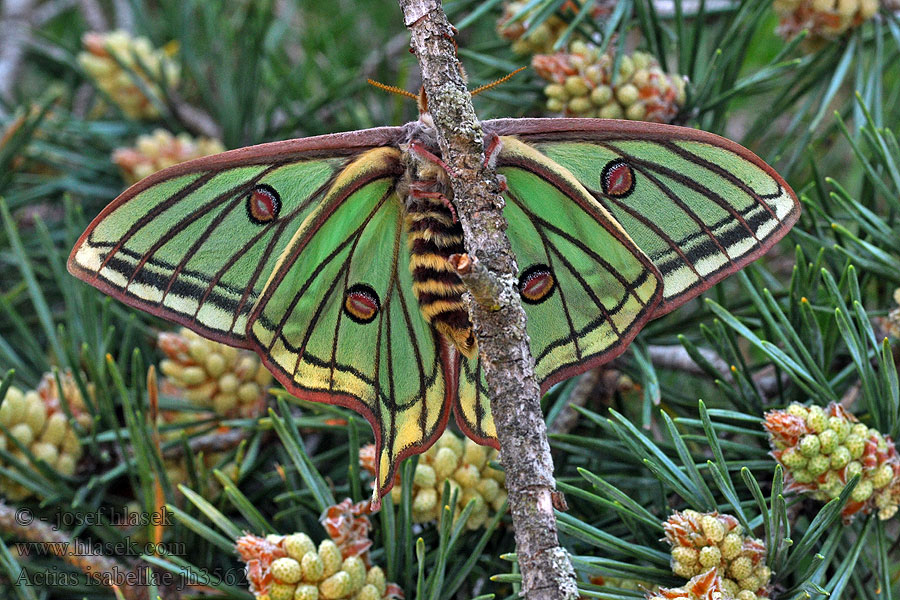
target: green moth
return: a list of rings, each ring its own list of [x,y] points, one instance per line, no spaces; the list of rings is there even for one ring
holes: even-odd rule
[[[278,380],[296,397],[348,407],[366,417],[375,432],[379,493],[389,490],[398,461],[427,447],[443,432],[451,411],[464,432],[479,443],[498,445],[476,343],[461,297],[465,290],[446,257],[465,250],[445,171],[427,114],[411,124],[258,145],[176,165],[133,185],[104,210],[78,240],[67,263],[71,273],[125,303],[186,326],[213,340],[256,351]],[[680,127],[614,120],[562,119],[504,119],[483,122],[489,159],[505,180],[507,231],[520,268],[519,286],[541,390],[619,355],[647,321],[665,314],[760,256],[788,231],[800,214],[796,196],[780,176],[751,152],[719,136]]]

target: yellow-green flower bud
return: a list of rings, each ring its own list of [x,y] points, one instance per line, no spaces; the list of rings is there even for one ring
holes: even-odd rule
[[[31,450],[37,460],[42,460],[51,466],[56,464],[59,456],[59,454],[56,446],[45,442],[38,442],[32,445]]]
[[[296,584],[292,584],[273,582],[269,588],[269,596],[270,600],[293,600],[296,587]]]
[[[63,453],[59,456],[56,463],[55,470],[61,474],[68,477],[73,475],[76,469],[76,459],[70,454]]]
[[[28,403],[24,421],[35,435],[39,435],[43,429],[47,419],[47,413],[45,405],[39,395],[35,394],[29,394],[25,396]]]
[[[421,513],[427,513],[435,508],[438,502],[438,494],[436,489],[432,487],[433,488],[425,488],[418,490],[413,499],[412,506],[413,511]]]
[[[726,534],[725,527],[723,523],[717,518],[711,515],[704,515],[701,519],[701,526],[704,533],[710,542],[717,543],[723,540]]]
[[[826,429],[817,435],[820,443],[820,452],[823,454],[831,454],[838,446],[838,436],[832,429]]]
[[[30,446],[34,438],[34,433],[27,423],[20,423],[13,426],[10,430],[10,435],[26,447]]]
[[[754,592],[760,587],[760,583],[758,578],[753,575],[747,577],[738,581],[739,586],[743,590],[748,590]]]
[[[289,557],[299,562],[302,561],[304,556],[310,552],[315,553],[316,548],[310,537],[304,533],[295,533],[285,537],[283,542],[283,546]]]
[[[584,74],[587,79],[596,86],[603,82],[604,77],[603,74],[603,70],[601,66],[595,64],[591,64],[585,68]]]
[[[459,463],[459,456],[450,448],[444,447],[439,449],[435,455],[433,466],[437,480],[441,481],[449,477],[456,469]]]
[[[793,479],[802,484],[809,483],[813,481],[815,477],[806,469],[799,469],[791,472]]]
[[[495,511],[499,511],[507,500],[508,494],[505,489],[500,489],[496,497],[491,502],[491,506]]]
[[[849,451],[851,456],[854,460],[861,457],[865,450],[865,439],[855,433],[851,433],[845,440],[844,445]]]
[[[483,478],[478,482],[477,489],[478,491],[487,502],[492,502],[497,496],[500,490],[500,486],[498,482],[491,478]]]
[[[828,424],[828,419],[822,407],[815,405],[809,407],[806,422],[807,426],[815,433],[820,433],[826,429]]]
[[[804,468],[808,461],[795,447],[791,447],[784,450],[780,456],[780,461],[788,468],[792,470],[797,469]]]
[[[815,435],[805,435],[800,441],[798,447],[801,454],[808,458],[818,455],[820,450],[820,443],[818,437]]]
[[[344,559],[341,570],[350,576],[351,588],[351,593],[356,593],[366,584],[366,566],[362,559],[357,556],[351,556]]]
[[[630,79],[634,71],[634,64],[632,58],[628,56],[622,56],[619,63],[619,81],[626,81]]]
[[[618,119],[623,117],[624,115],[622,108],[617,102],[612,101],[600,108],[599,115],[602,118]]]
[[[487,448],[478,444],[471,440],[466,439],[464,448],[463,461],[472,465],[479,470],[486,464],[488,456],[488,452]]]
[[[238,398],[236,394],[230,393],[218,393],[213,398],[213,409],[219,414],[227,414],[234,410],[238,404]]]
[[[198,385],[206,381],[208,377],[207,373],[201,366],[189,366],[182,369],[179,377],[180,383],[186,386],[193,386]],[[219,359],[221,357],[215,354]]]
[[[737,600],[757,600],[757,595],[752,591],[748,589],[743,589],[737,593],[737,597],[736,595]]]
[[[870,479],[861,479],[851,493],[851,499],[855,502],[862,502],[868,499],[873,494],[873,485]]]
[[[271,572],[274,578],[280,582],[294,584],[298,583],[302,577],[302,570],[299,562],[292,558],[284,557],[273,561],[270,567]]]
[[[319,585],[319,592],[321,597],[326,600],[334,600],[342,598],[350,594],[352,587],[350,575],[343,571],[339,571],[323,580]]]
[[[823,455],[816,455],[811,458],[806,466],[806,470],[812,475],[816,477],[826,472],[830,466],[830,461],[828,457]]]
[[[805,420],[807,416],[809,411],[804,405],[797,403],[792,403],[786,409],[787,413],[791,415],[796,416]]]
[[[80,442],[74,430],[68,428],[64,436],[62,444],[62,452],[79,457],[81,456],[81,447]]]
[[[727,560],[731,560],[741,553],[743,541],[740,535],[732,532],[726,535],[720,546],[722,557]]]
[[[381,600],[381,596],[375,586],[370,584],[366,584],[358,593],[354,600]]]
[[[739,582],[751,575],[753,566],[750,558],[746,556],[739,556],[730,563],[728,571],[733,578]]]
[[[616,97],[619,102],[624,105],[627,106],[631,105],[639,99],[639,92],[636,86],[630,84],[621,85],[616,92]]]
[[[324,565],[322,560],[316,551],[310,551],[301,559],[301,567],[303,574],[303,580],[309,582],[318,582],[324,577]]]
[[[846,446],[838,446],[831,455],[830,460],[832,468],[838,470],[842,469],[850,462],[852,458],[850,450],[848,450]]]
[[[10,428],[20,421],[26,410],[27,406],[24,395],[18,388],[10,387],[5,397],[0,405],[0,424],[7,428]]]
[[[849,480],[858,474],[862,473],[863,468],[861,463],[857,461],[850,461],[845,468],[845,479]]]
[[[576,114],[582,115],[591,110],[592,106],[591,101],[585,96],[579,96],[570,100],[567,106],[568,110]]]
[[[736,598],[740,592],[740,588],[734,580],[727,578],[722,577],[721,581],[723,590],[725,591],[727,595],[726,597]]]
[[[570,96],[576,98],[580,96],[587,96],[588,92],[588,87],[583,78],[578,75],[571,75],[566,78],[566,92],[568,92]]]
[[[612,98],[612,89],[607,85],[599,85],[591,91],[590,98],[592,103],[597,106],[602,106],[609,102]]]
[[[569,95],[564,86],[560,84],[552,83],[544,87],[544,94],[551,99],[556,99],[564,102],[569,99]]]
[[[324,567],[323,572],[324,577],[329,577],[340,570],[343,560],[340,550],[334,542],[330,540],[324,540],[319,544],[318,553]]]
[[[699,553],[697,549],[691,547],[679,546],[675,546],[671,552],[672,557],[674,561],[688,565],[693,565],[697,563],[699,559]]]
[[[633,63],[634,69],[639,70],[647,69],[650,65],[653,60],[651,55],[647,53],[638,51],[632,54],[631,56]]]
[[[453,477],[463,488],[474,488],[480,480],[480,471],[473,465],[463,465],[454,472]]]
[[[433,487],[436,482],[436,476],[434,468],[421,462],[416,467],[414,473],[414,484],[421,487]]]
[[[864,439],[869,437],[869,428],[865,425],[861,423],[855,423],[852,427],[851,433],[856,435]]]
[[[318,600],[319,594],[318,586],[307,584],[298,584],[294,593],[293,600]]]
[[[382,569],[378,566],[373,566],[368,571],[366,577],[366,583],[375,587],[378,592],[379,598],[383,596],[386,592],[387,586],[386,577]]]
[[[625,114],[626,118],[630,120],[643,120],[646,116],[647,113],[646,108],[643,103],[636,102],[627,107]]]
[[[549,98],[545,104],[548,111],[553,112],[563,112],[565,109],[565,103],[561,100],[554,98]]]
[[[834,416],[829,418],[829,428],[837,434],[838,440],[839,442],[843,442],[851,432],[852,428],[851,423],[840,417]]]
[[[220,352],[211,352],[208,356],[205,362],[205,366],[206,370],[212,377],[217,378],[224,373],[228,365],[225,357]]]
[[[706,569],[708,569],[718,565],[722,559],[722,551],[716,546],[706,546],[700,550],[699,559],[700,564]]]
[[[690,565],[686,563],[678,562],[674,562],[672,565],[672,572],[681,577],[689,579],[699,572],[700,568],[699,564],[695,565]]]
[[[890,464],[883,464],[877,468],[871,478],[872,485],[876,489],[882,488],[888,485],[892,480],[894,476],[894,470]]]

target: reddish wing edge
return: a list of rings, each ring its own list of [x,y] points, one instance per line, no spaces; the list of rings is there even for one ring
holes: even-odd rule
[[[173,178],[197,172],[216,171],[256,164],[266,164],[278,161],[288,162],[313,158],[351,156],[372,148],[382,146],[396,146],[402,135],[403,127],[382,127],[371,129],[259,144],[189,161],[175,165],[146,177],[128,188],[103,209],[91,222],[75,243],[67,261],[67,269],[74,276],[127,305],[191,329],[204,336],[217,342],[236,347],[252,348],[247,338],[243,341],[206,328],[189,318],[164,307],[153,306],[138,298],[124,294],[117,288],[100,279],[98,274],[82,270],[75,262],[75,254],[98,224],[116,209],[150,187]]]
[[[486,131],[502,136],[514,136],[526,141],[560,141],[565,139],[588,141],[617,141],[624,137],[642,140],[672,141],[672,138],[711,144],[732,152],[758,166],[771,176],[793,199],[794,207],[781,223],[780,227],[762,242],[759,248],[735,261],[733,267],[715,274],[701,284],[671,301],[661,301],[651,318],[658,318],[672,311],[706,291],[720,281],[759,258],[786,235],[799,218],[801,207],[795,192],[777,172],[750,150],[724,137],[700,130],[680,126],[624,120],[579,118],[512,118],[483,121],[483,126]],[[583,369],[559,378],[552,376],[553,383],[587,370]],[[542,384],[542,393],[546,390]]]

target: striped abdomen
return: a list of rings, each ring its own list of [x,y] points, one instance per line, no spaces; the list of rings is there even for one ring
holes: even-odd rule
[[[409,246],[411,254],[410,263],[414,291],[424,318],[465,356],[475,357],[476,345],[468,313],[460,295],[466,290],[447,258],[452,255],[464,253],[462,228],[440,198],[425,197],[412,199],[407,206],[406,220]]]

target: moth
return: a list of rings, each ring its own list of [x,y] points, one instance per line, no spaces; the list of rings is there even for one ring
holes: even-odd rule
[[[293,396],[350,408],[365,417],[373,428],[377,450],[377,493],[389,491],[398,462],[425,449],[442,433],[452,411],[461,429],[478,443],[499,446],[472,326],[461,297],[465,289],[447,258],[466,249],[431,120],[426,113],[410,124],[257,145],[173,166],[131,186],[96,217],[76,243],[67,263],[70,273],[127,304],[188,327],[215,341],[253,350]],[[775,171],[747,149],[715,135],[681,127],[618,120],[555,118],[484,120],[487,159],[503,178],[507,232],[520,269],[518,282],[540,391],[620,355],[648,320],[666,314],[763,254],[792,227],[801,210],[795,194]]]

